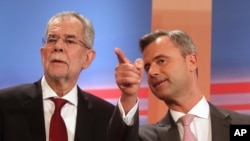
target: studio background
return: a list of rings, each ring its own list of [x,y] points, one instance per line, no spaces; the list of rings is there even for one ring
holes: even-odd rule
[[[114,71],[117,64],[117,58],[114,52],[114,48],[117,47],[121,48],[130,60],[132,61],[141,56],[138,44],[139,38],[144,34],[150,32],[151,28],[151,10],[152,4],[150,0],[123,1],[111,0],[104,1],[94,0],[81,0],[65,1],[55,0],[51,1],[15,0],[1,0],[0,3],[0,44],[1,42],[0,49],[0,88],[7,87],[24,83],[28,83],[36,81],[42,77],[43,71],[39,49],[42,47],[42,37],[44,37],[45,29],[48,19],[58,12],[72,10],[77,11],[90,19],[94,25],[96,36],[94,44],[94,48],[96,51],[96,57],[91,65],[88,69],[83,71],[79,79],[78,83],[81,88],[107,100],[116,105],[120,93],[115,82]],[[140,105],[141,119],[142,123],[146,123],[147,98],[146,100],[147,93],[142,93],[142,98],[140,101]],[[143,86],[147,83],[144,79]],[[145,91],[143,87],[141,91]]]
[[[16,0],[0,0],[0,80],[0,88],[7,87],[24,83],[31,83],[41,78],[43,74],[39,49],[42,47],[42,39],[48,19],[56,13],[61,11],[72,10],[77,11],[86,16],[92,21],[95,28],[96,36],[94,44],[94,48],[96,51],[96,57],[91,66],[87,70],[83,71],[79,79],[78,83],[81,88],[107,100],[115,105],[120,94],[115,82],[114,71],[117,61],[114,51],[114,47],[120,47],[131,61],[141,56],[138,47],[138,40],[144,34],[159,28],[169,30],[169,29],[178,28],[186,31],[190,34],[197,46],[201,60],[200,74],[199,81],[202,86],[202,90],[209,100],[216,105],[228,109],[248,114],[250,114],[250,41],[250,11],[249,9],[250,1],[246,0],[237,1],[233,0],[221,0],[217,1],[207,0],[202,1],[198,0],[191,0],[187,1],[179,0],[126,0],[122,1],[110,0],[99,1],[99,0],[48,1]],[[154,122],[166,114],[157,110],[161,109],[165,110],[162,105],[158,106],[157,102],[152,100],[151,95],[147,87],[146,79],[144,77],[140,94],[140,115],[141,124],[147,123],[149,118],[158,115],[158,119],[154,119],[149,122]],[[207,20],[202,19],[208,16]]]

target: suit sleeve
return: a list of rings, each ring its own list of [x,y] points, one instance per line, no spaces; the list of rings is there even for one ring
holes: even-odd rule
[[[107,131],[106,141],[138,141],[139,139],[139,131],[138,133],[139,125],[139,113],[138,108],[134,118],[134,124],[130,126],[127,126],[124,122],[120,113],[118,106],[117,105],[112,116],[109,123]]]

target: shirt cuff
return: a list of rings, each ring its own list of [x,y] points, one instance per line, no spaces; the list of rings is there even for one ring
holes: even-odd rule
[[[134,118],[137,110],[139,106],[139,100],[137,97],[137,101],[133,108],[127,113],[127,114],[126,116],[124,110],[120,101],[120,97],[119,99],[118,103],[118,107],[122,116],[122,118],[125,124],[129,126],[133,125],[134,123]]]

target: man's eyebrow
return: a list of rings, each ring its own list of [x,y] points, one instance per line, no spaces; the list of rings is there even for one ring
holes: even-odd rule
[[[158,55],[153,58],[153,60],[156,60],[160,58],[168,58],[168,56],[161,54]]]
[[[168,56],[161,54],[160,54],[156,56],[151,60],[153,61],[157,60],[161,58],[168,58]],[[150,65],[150,63],[145,63],[144,66],[144,68]]]
[[[76,36],[74,35],[64,35],[64,38],[76,38]]]
[[[71,35],[66,35],[62,36],[65,38],[77,38],[75,37],[77,36],[73,35],[69,34]],[[49,34],[48,37],[52,37],[55,38],[60,36],[53,34]]]
[[[48,37],[58,37],[54,34],[49,34]]]

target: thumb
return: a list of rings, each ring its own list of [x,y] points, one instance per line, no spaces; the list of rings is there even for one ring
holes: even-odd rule
[[[144,63],[142,59],[141,58],[137,58],[135,61],[135,65],[137,69],[143,69],[144,65]]]
[[[144,63],[142,59],[140,58],[139,58],[135,60],[135,65],[138,70],[140,70],[140,74],[142,78],[144,71]]]

